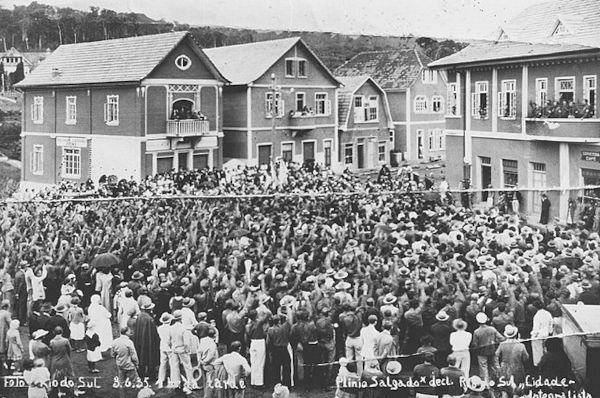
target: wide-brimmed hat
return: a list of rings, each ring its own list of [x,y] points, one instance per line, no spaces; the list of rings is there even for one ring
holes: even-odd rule
[[[336,272],[333,279],[342,280],[348,277],[348,272],[341,270],[337,272]]]
[[[335,275],[335,273],[336,273],[334,269],[330,268],[326,270],[325,274],[327,277],[331,277]]]
[[[136,280],[140,280],[144,278],[144,274],[143,273],[139,271],[136,271],[132,274],[131,279]]]
[[[392,255],[397,255],[401,254],[401,250],[396,246],[392,249]]]
[[[410,269],[408,267],[404,266],[399,269],[399,274],[403,276],[406,276],[410,274]]]
[[[481,312],[477,314],[476,317],[477,322],[481,324],[485,324],[488,320],[488,316],[485,313]]]
[[[274,390],[272,394],[272,398],[288,398],[290,394],[289,388],[279,383],[274,386]]]
[[[467,326],[467,324],[464,320],[460,319],[455,319],[452,324],[452,325],[455,330],[465,330]]]
[[[296,304],[297,301],[296,298],[290,295],[286,295],[282,297],[279,304],[283,307],[287,307],[287,306]]]
[[[166,312],[164,312],[161,316],[159,320],[161,324],[166,324],[170,323],[173,319],[173,316],[170,314]]]
[[[54,311],[58,313],[62,313],[66,311],[67,309],[67,307],[63,304],[58,304],[57,306],[53,307]]]
[[[313,275],[309,275],[306,279],[307,284],[308,283],[312,283],[316,282],[317,278]]]
[[[581,285],[582,289],[583,289],[587,290],[592,288],[592,283],[588,280],[584,280]]]
[[[151,301],[145,301],[141,307],[142,310],[150,310],[154,308],[155,306],[155,304]]]
[[[385,304],[387,305],[395,303],[397,301],[397,297],[390,293],[386,294],[386,295],[383,300],[383,304]]]
[[[194,306],[195,304],[195,298],[185,297],[182,302],[182,305],[185,307],[189,308]]]
[[[394,375],[399,374],[402,370],[402,366],[400,362],[393,360],[389,361],[386,365],[385,370],[387,374]]]
[[[175,310],[172,315],[173,320],[181,320],[182,318],[182,314],[181,310]]]
[[[438,312],[435,317],[437,320],[442,322],[447,320],[449,319],[449,315],[443,310],[442,310]]]
[[[350,288],[351,286],[351,284],[345,281],[341,281],[335,285],[335,289],[338,290],[346,290]]]
[[[347,243],[347,246],[352,248],[358,246],[358,244],[357,240],[353,239],[349,239]]]
[[[516,336],[518,333],[518,328],[517,328],[512,325],[506,325],[504,332],[504,336],[508,338],[512,338]]]
[[[45,336],[49,333],[47,330],[39,329],[35,331],[32,334],[33,339],[37,340]]]

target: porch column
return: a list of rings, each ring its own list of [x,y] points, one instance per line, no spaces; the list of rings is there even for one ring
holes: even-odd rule
[[[152,175],[156,175],[157,173],[157,162],[158,164],[157,152],[153,152],[152,155]]]
[[[559,167],[560,173],[559,180],[560,184],[559,201],[558,205],[559,207],[558,215],[560,222],[566,222],[567,216],[569,193],[568,189],[570,186],[570,179],[569,144],[564,142],[559,144]]]
[[[188,151],[187,168],[189,170],[193,170],[193,164],[194,150],[193,148]]]
[[[178,153],[177,151],[173,151],[173,169],[178,170],[179,168],[179,162]]]

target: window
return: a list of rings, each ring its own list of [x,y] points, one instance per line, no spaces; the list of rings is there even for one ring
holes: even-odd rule
[[[546,106],[548,100],[547,91],[547,78],[538,78],[535,83],[536,95],[535,99],[536,105],[541,106],[541,107]]]
[[[104,105],[104,118],[107,125],[115,126],[119,124],[119,95],[107,95],[107,101]]]
[[[76,96],[67,96],[66,99],[66,124],[76,124]]]
[[[595,114],[596,90],[596,76],[584,76],[584,106],[586,101],[590,105],[592,115]]]
[[[486,119],[488,116],[488,82],[486,81],[475,82],[475,91],[472,95],[472,100],[471,115],[475,118]]]
[[[447,99],[446,101],[448,106],[447,109],[447,115],[458,116],[460,113],[460,107],[458,91],[458,83],[449,83],[447,87]]]
[[[443,111],[443,97],[438,95],[436,95],[432,97],[432,111],[438,113]]]
[[[332,141],[330,140],[324,140],[324,160],[326,168],[331,166],[332,146]]]
[[[344,163],[347,164],[352,164],[353,162],[353,144],[345,144],[344,151]]]
[[[429,69],[423,69],[422,72],[422,82],[428,84],[433,84],[437,83],[437,72],[433,70]]]
[[[34,145],[31,158],[31,173],[35,175],[43,175],[43,145]]]
[[[328,94],[326,93],[316,93],[315,96],[315,114],[318,115],[330,115],[331,113],[331,104],[328,98]]]
[[[575,84],[575,77],[569,77],[567,78],[556,78],[555,83],[555,99],[561,102],[563,101],[569,102],[574,100]]]
[[[175,60],[175,63],[177,67],[181,70],[186,70],[190,68],[192,64],[192,63],[191,59],[187,56],[182,54],[183,55],[179,55]]]
[[[38,124],[42,124],[43,122],[43,97],[41,96],[35,96],[31,111],[31,116],[33,123]]]
[[[285,62],[285,76],[288,77],[295,77],[294,59],[286,59]]]
[[[81,157],[80,148],[63,148],[62,161],[62,177],[69,178],[80,178],[81,174]]]
[[[282,143],[281,146],[281,155],[284,161],[289,162],[293,161],[293,143]]]
[[[385,162],[386,160],[386,142],[384,141],[380,141],[378,145],[378,160],[381,162]]]
[[[502,118],[516,118],[516,80],[507,80],[502,82],[501,86],[502,90],[498,94],[499,100],[498,104],[499,108],[498,116]]]
[[[414,102],[414,109],[416,113],[423,113],[427,111],[427,98],[424,96],[416,96]]]
[[[363,122],[366,120],[365,115],[365,107],[364,100],[362,96],[355,96],[354,99],[354,122]]]
[[[435,150],[434,149],[434,131],[430,130],[428,132],[428,147],[429,151]]]
[[[417,130],[417,146],[418,154],[417,152],[418,158],[419,159],[423,159],[423,149],[424,130]]]
[[[546,163],[531,162],[531,183],[532,187],[537,188],[543,188],[547,186],[546,181],[547,181],[546,174]],[[532,209],[533,213],[539,213],[541,210],[541,192],[537,190],[532,191],[533,195],[532,204]],[[583,182],[587,185],[587,183]]]
[[[299,112],[303,112],[305,108],[306,105],[305,100],[305,93],[296,93],[296,111]]]
[[[503,173],[503,177],[504,187],[513,187],[517,185],[518,181],[518,163],[516,160],[512,160],[502,159]]]
[[[440,129],[439,132],[438,141],[439,139],[439,148],[440,150],[444,150],[445,148],[445,131]]]
[[[273,92],[266,92],[266,101],[265,105],[266,117],[269,118],[273,116],[273,113],[277,117],[282,117],[284,112],[284,102],[281,98],[281,92],[275,92],[275,102],[273,105]]]
[[[307,77],[307,61],[305,60],[298,60],[298,77]]]
[[[389,131],[389,140],[391,144],[391,147],[394,148],[395,144],[395,129],[394,131],[393,129]]]
[[[369,96],[368,108],[367,115],[367,120],[372,121],[377,121],[378,119],[378,96]]]

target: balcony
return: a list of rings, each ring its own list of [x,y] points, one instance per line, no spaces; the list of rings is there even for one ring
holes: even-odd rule
[[[290,129],[301,131],[308,131],[314,129],[318,123],[318,117],[313,113],[305,113],[290,111],[288,119],[288,125]]]
[[[209,120],[187,119],[181,119],[177,120],[167,120],[167,137],[175,137],[179,138],[199,136],[207,134],[209,131]]]
[[[573,142],[600,142],[600,119],[592,118],[581,119],[573,118],[526,118],[526,131],[528,135],[540,137],[539,140]]]

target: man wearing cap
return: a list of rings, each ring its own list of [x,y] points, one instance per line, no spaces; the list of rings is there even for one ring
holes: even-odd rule
[[[155,379],[157,369],[160,365],[160,338],[151,312],[154,307],[154,303],[150,302],[141,307],[141,312],[138,316],[135,321],[134,333],[132,337],[139,360],[138,372],[141,378],[148,377],[151,379]]]
[[[122,327],[120,330],[120,336],[113,341],[112,346],[112,355],[116,360],[116,364],[118,372],[118,379],[121,386],[120,395],[124,396],[124,387],[130,383],[135,386],[139,379],[137,368],[139,364],[137,353],[134,344],[127,335],[128,331],[128,327]]]
[[[477,313],[476,320],[480,326],[474,331],[471,347],[475,350],[478,361],[480,375],[486,382],[490,380],[490,373],[494,374],[497,367],[495,353],[497,344],[505,339],[494,327],[487,325],[488,319],[487,315],[483,312]]]

